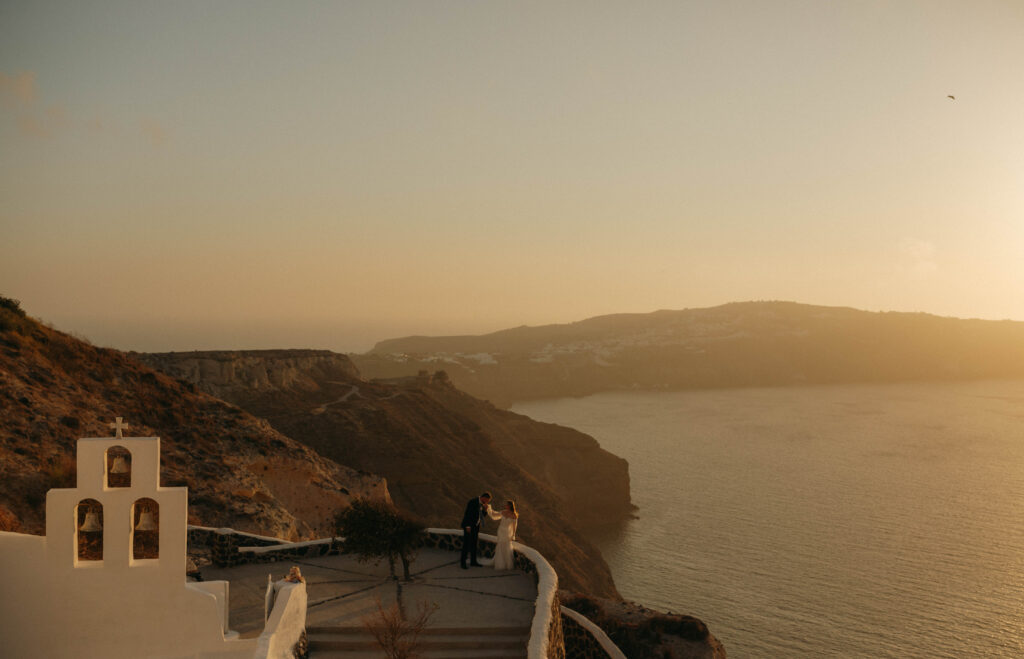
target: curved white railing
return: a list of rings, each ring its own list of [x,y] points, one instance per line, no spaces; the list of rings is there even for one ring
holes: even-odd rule
[[[606,653],[610,659],[628,659],[602,629],[585,616],[571,609],[561,606],[560,608],[563,615],[570,617],[588,631]]]
[[[236,549],[241,553],[264,554],[286,549],[290,549],[320,545],[329,545],[337,539],[333,538],[324,538],[322,539],[294,542],[279,541],[279,544],[260,546],[240,546]]]
[[[553,622],[558,585],[557,573],[538,550],[513,541],[512,546],[516,553],[532,563],[535,567],[537,575],[537,595],[529,642],[527,649],[528,659],[547,659],[549,650],[549,629]],[[428,528],[425,532],[440,535],[447,535],[461,538],[463,531],[454,529]],[[480,533],[479,538],[497,543],[496,536]]]
[[[186,530],[193,530],[220,533],[224,533],[239,536],[252,538],[264,541],[271,541],[275,543],[288,543],[288,541],[275,537],[269,536],[265,536],[242,531],[227,527],[207,527],[189,524]]]
[[[557,573],[540,553],[533,549],[519,543],[513,543],[513,549],[535,564],[538,576],[537,588],[538,592],[535,609],[528,652],[529,659],[547,659],[550,639],[549,628],[554,623],[553,616],[558,587]]]

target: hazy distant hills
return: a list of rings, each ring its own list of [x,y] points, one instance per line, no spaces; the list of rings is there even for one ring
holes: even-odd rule
[[[435,526],[457,527],[467,500],[485,490],[492,490],[499,500],[515,499],[522,515],[518,532],[523,541],[539,549],[557,567],[563,587],[616,598],[617,594],[608,566],[595,547],[582,537],[579,528],[618,521],[632,513],[627,462],[601,449],[593,438],[572,429],[546,424],[500,409],[455,389],[444,375],[404,378],[386,382],[371,382],[361,378],[347,356],[326,351],[280,350],[262,351],[183,352],[139,355],[146,363],[269,421],[275,429],[309,446],[327,458],[386,477],[395,503]]]
[[[162,453],[160,476],[163,486],[188,486],[191,522],[209,526],[229,526],[242,530],[295,539],[330,535],[333,516],[355,496],[388,498],[387,485],[382,478],[342,466],[271,428],[268,423],[179,381],[148,368],[123,352],[95,347],[25,316],[12,300],[0,297],[0,530],[44,533],[45,497],[48,488],[75,486],[75,452],[78,437],[112,437],[108,422],[122,415],[130,425],[127,436],[160,436]]]
[[[602,391],[633,389],[645,390],[918,380],[1024,377],[1024,322],[967,320],[918,313],[874,312],[782,302],[745,302],[709,308],[602,316],[568,324],[513,328],[481,336],[411,337],[381,341],[367,354],[352,357],[365,377],[390,377],[415,374],[418,370],[444,368],[458,388],[502,406],[529,399],[585,395]]]

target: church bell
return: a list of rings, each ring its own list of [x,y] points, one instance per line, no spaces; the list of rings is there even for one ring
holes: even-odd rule
[[[140,515],[139,521],[135,527],[135,531],[154,531],[158,529],[158,527],[154,521],[153,513],[149,509],[144,509]]]
[[[114,458],[111,469],[111,474],[120,474],[129,473],[130,469],[127,462],[123,456],[119,455]]]
[[[94,512],[87,512],[83,523],[79,530],[88,533],[102,531],[102,527],[99,521],[98,513]]]

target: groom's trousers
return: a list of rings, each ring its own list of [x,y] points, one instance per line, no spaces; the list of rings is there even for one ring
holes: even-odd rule
[[[473,526],[469,531],[463,530],[463,540],[460,558],[460,562],[462,566],[466,565],[467,554],[469,554],[471,564],[477,563],[477,549],[479,530],[479,526]]]

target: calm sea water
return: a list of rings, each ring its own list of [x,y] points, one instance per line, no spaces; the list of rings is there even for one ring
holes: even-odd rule
[[[1024,381],[972,383],[841,386],[658,393],[621,393],[521,404],[514,411],[583,430],[630,463],[633,501],[640,507],[639,518],[595,537],[624,596],[651,606],[699,616],[725,645],[730,657],[1024,657]]]

